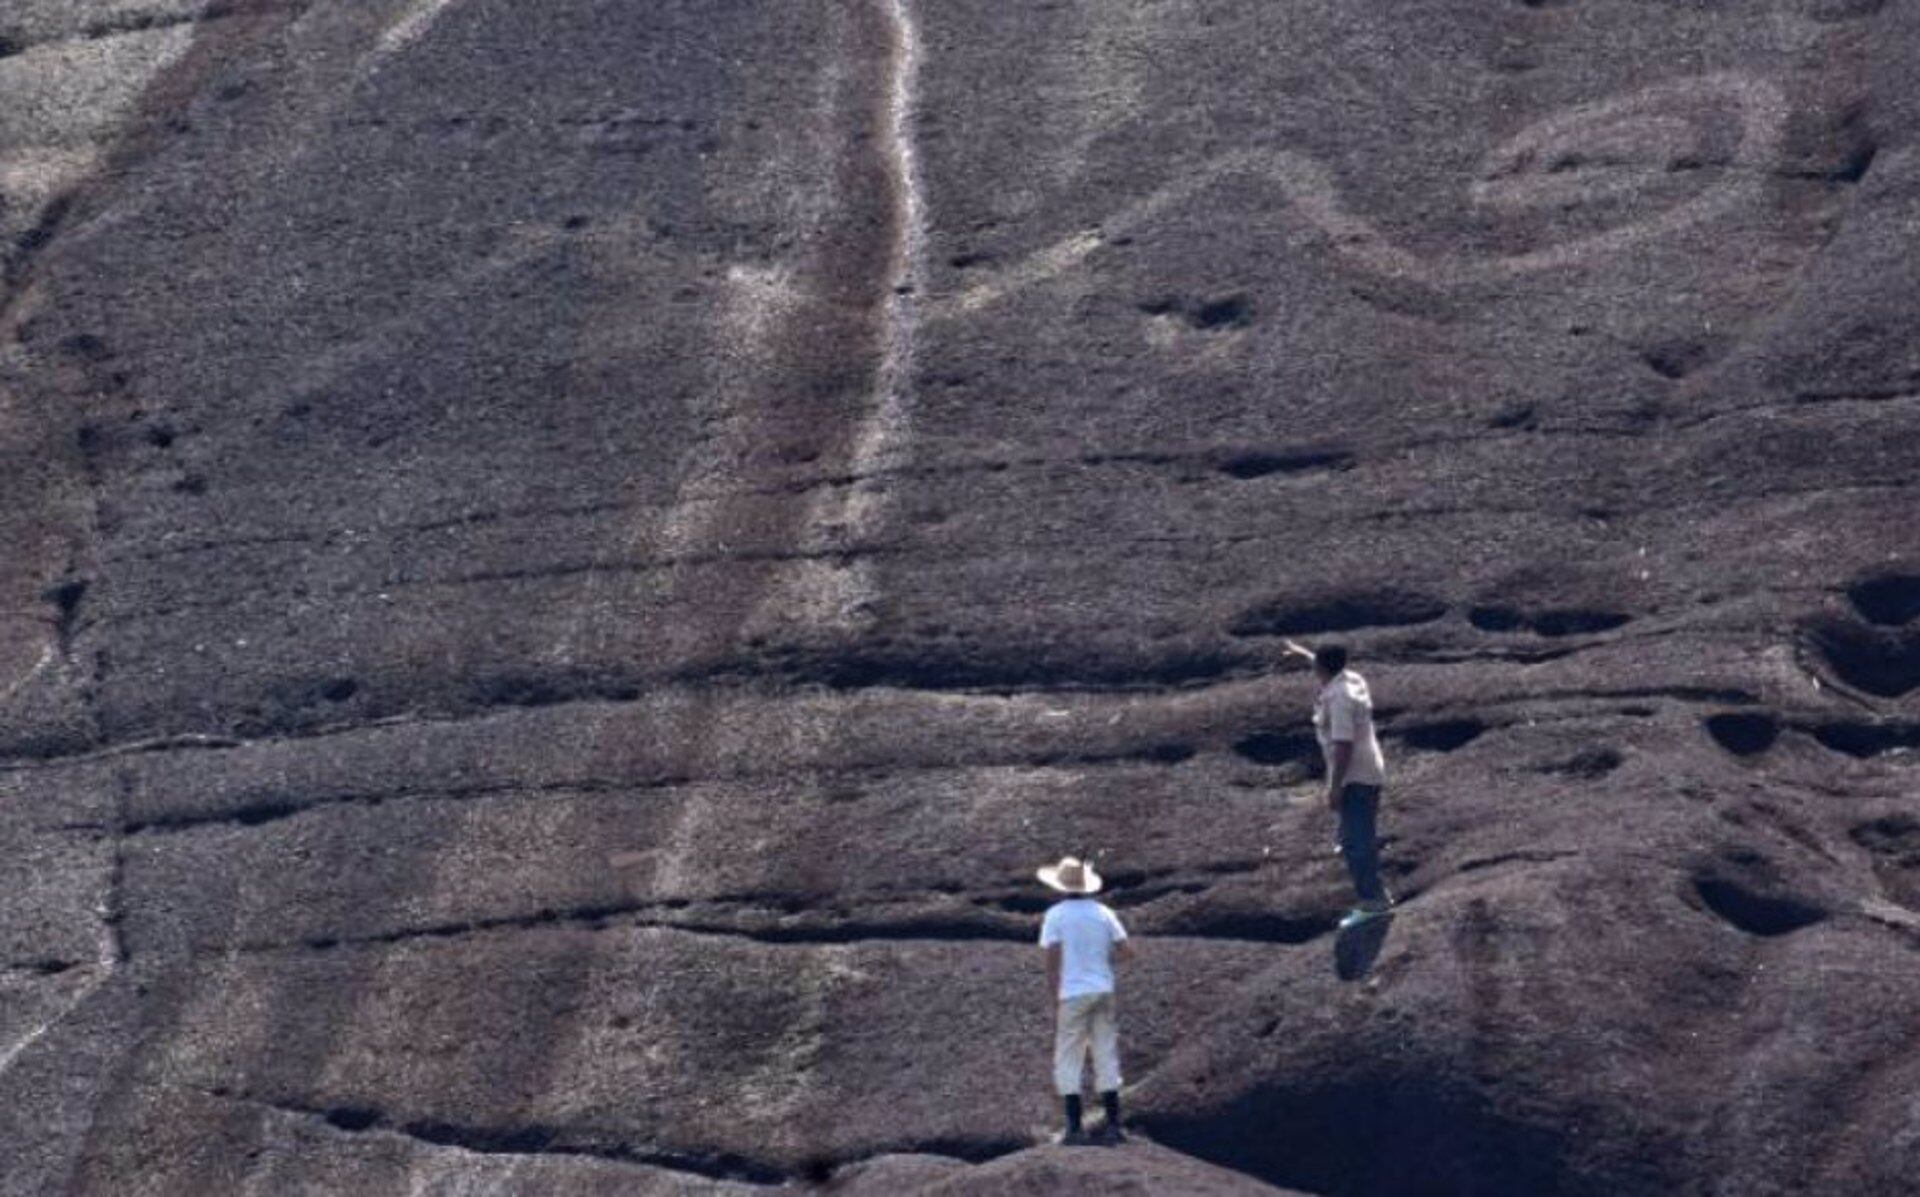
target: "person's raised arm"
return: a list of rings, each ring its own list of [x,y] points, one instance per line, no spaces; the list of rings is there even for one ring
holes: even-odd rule
[[[1314,654],[1311,650],[1290,639],[1284,639],[1281,643],[1284,651],[1290,655],[1298,656],[1306,659],[1310,665],[1314,659]]]

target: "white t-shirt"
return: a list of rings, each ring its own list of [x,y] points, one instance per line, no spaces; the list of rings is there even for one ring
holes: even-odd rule
[[[1383,785],[1385,780],[1383,757],[1375,732],[1371,700],[1366,681],[1355,672],[1347,669],[1329,681],[1318,694],[1313,715],[1314,730],[1330,770],[1332,763],[1332,744],[1337,741],[1351,741],[1353,750],[1345,780],[1347,784]]]
[[[1042,947],[1062,946],[1062,961],[1059,998],[1063,1001],[1074,997],[1112,992],[1115,987],[1111,956],[1113,946],[1127,939],[1127,934],[1114,912],[1103,904],[1090,898],[1072,898],[1050,906],[1043,920],[1039,941]]]

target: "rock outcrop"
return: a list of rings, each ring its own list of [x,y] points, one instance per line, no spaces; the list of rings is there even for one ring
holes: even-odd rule
[[[688,0],[10,0],[0,17],[0,922],[0,1193],[749,1193],[780,1185],[849,1193],[1776,1194],[1909,1192],[1920,1167],[1920,772],[1920,555],[1914,536],[1919,427],[1920,11],[1879,0],[1533,0],[692,3]],[[1123,999],[1134,1147],[1052,1149],[1033,866],[1071,850],[1098,859],[1143,950]],[[1345,897],[1288,637],[1345,639],[1374,687],[1392,778],[1383,825],[1400,915],[1358,936],[1332,932]]]

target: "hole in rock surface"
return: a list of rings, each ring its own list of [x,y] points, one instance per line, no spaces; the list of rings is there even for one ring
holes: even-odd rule
[[[1500,430],[1531,429],[1537,426],[1538,420],[1537,406],[1532,403],[1513,405],[1502,409],[1487,421],[1489,428]]]
[[[1630,617],[1620,613],[1593,610],[1572,609],[1548,611],[1537,614],[1530,621],[1533,630],[1542,636],[1553,637],[1598,633],[1620,627],[1630,621]]]
[[[1826,181],[1851,184],[1860,182],[1871,168],[1878,155],[1878,146],[1863,135],[1852,144],[1833,168],[1823,176]]]
[[[533,707],[559,704],[569,697],[563,688],[550,679],[519,675],[487,675],[471,679],[468,687],[471,700],[481,706],[510,706]]]
[[[1694,372],[1710,358],[1710,348],[1705,344],[1689,340],[1676,340],[1662,343],[1643,352],[1643,359],[1654,372],[1666,379],[1678,380]]]
[[[1776,937],[1800,930],[1825,919],[1827,912],[1809,902],[1791,896],[1766,894],[1737,881],[1722,877],[1706,877],[1695,882],[1696,892],[1708,910],[1739,930],[1760,937]]]
[[[354,1107],[342,1107],[328,1110],[324,1114],[324,1119],[331,1125],[339,1129],[351,1132],[365,1131],[376,1125],[380,1120],[380,1114],[376,1110]]]
[[[1709,735],[1720,747],[1737,756],[1750,756],[1763,752],[1774,744],[1778,735],[1778,726],[1773,719],[1765,715],[1749,713],[1720,713],[1704,719],[1704,726]]]
[[[1278,636],[1340,632],[1372,627],[1407,626],[1431,622],[1445,614],[1448,606],[1438,599],[1413,592],[1382,590],[1297,602],[1274,600],[1248,609],[1234,620],[1228,630],[1235,636]]]
[[[70,625],[88,588],[88,581],[81,579],[71,579],[55,585],[43,592],[43,597],[54,605],[63,624]]]
[[[1470,719],[1458,719],[1406,728],[1401,737],[1410,747],[1427,751],[1450,752],[1465,746],[1481,736],[1487,730],[1483,723]]]
[[[1861,691],[1882,697],[1899,697],[1920,686],[1920,629],[1908,631],[1829,622],[1812,627],[1812,643],[1839,679]]]
[[[403,1129],[404,1134],[432,1143],[487,1154],[535,1154],[546,1150],[556,1139],[557,1133],[553,1128],[537,1125],[518,1127],[468,1127],[424,1120],[407,1124]]]
[[[1290,945],[1306,944],[1334,930],[1337,921],[1332,915],[1297,915],[1268,911],[1203,912],[1170,923],[1165,932],[1169,934],[1198,938],[1216,938],[1263,943]]]
[[[1140,755],[1142,759],[1157,763],[1170,765],[1177,764],[1193,759],[1197,754],[1197,749],[1193,745],[1182,743],[1167,743],[1145,749]]]
[[[1013,914],[1024,915],[1042,914],[1051,904],[1050,900],[1041,896],[1029,894],[1013,894],[973,899],[975,905],[993,907]]]
[[[238,826],[253,827],[284,819],[303,812],[306,808],[293,801],[264,801],[236,809],[229,817]]]
[[[1560,1130],[1509,1117],[1446,1068],[1368,1073],[1362,1063],[1320,1082],[1274,1083],[1255,1087],[1225,1103],[1181,1113],[1140,1118],[1143,1128],[1162,1144],[1285,1189],[1338,1197],[1491,1197],[1495,1195],[1597,1194],[1607,1190],[1582,1182],[1566,1163],[1567,1149]]]
[[[1294,473],[1322,469],[1346,469],[1354,462],[1351,454],[1337,451],[1308,451],[1288,452],[1249,450],[1231,454],[1220,460],[1219,471],[1238,480],[1251,480],[1281,473]]]
[[[1569,758],[1538,766],[1536,771],[1586,780],[1593,780],[1606,775],[1624,763],[1624,756],[1615,749],[1602,747],[1584,750]]]
[[[1203,330],[1211,330],[1230,327],[1244,327],[1252,322],[1251,304],[1245,295],[1232,295],[1204,302],[1196,307],[1189,320],[1193,327]]]
[[[1202,332],[1212,332],[1245,327],[1254,321],[1250,298],[1241,292],[1204,299],[1197,299],[1172,295],[1161,295],[1139,302],[1136,307],[1144,314],[1156,317],[1176,316],[1189,327]]]
[[[1816,726],[1812,733],[1820,743],[1832,750],[1863,759],[1920,748],[1920,724],[1904,723],[1835,723]]]
[[[59,342],[59,348],[66,354],[85,361],[97,363],[105,360],[113,355],[103,338],[93,333],[79,333],[68,336]]]
[[[1486,631],[1501,632],[1517,630],[1525,626],[1525,617],[1519,612],[1511,608],[1495,606],[1476,606],[1468,612],[1469,623],[1476,628]]]
[[[832,1180],[837,1166],[831,1159],[824,1157],[817,1157],[804,1162],[799,1171],[801,1178],[811,1185],[825,1185]]]
[[[46,205],[34,226],[18,234],[14,240],[16,254],[22,257],[36,253],[51,241],[68,215],[73,205],[72,196],[63,196]],[[20,261],[18,256],[7,272],[10,278],[19,275]]]
[[[1529,612],[1505,605],[1485,604],[1470,608],[1467,621],[1474,627],[1483,631],[1498,632],[1531,631],[1543,637],[1562,637],[1596,633],[1611,630],[1630,622],[1631,617],[1622,613],[1588,609],[1559,609]]]
[[[1257,764],[1271,766],[1312,763],[1318,759],[1318,742],[1311,733],[1285,733],[1273,731],[1259,731],[1234,742],[1233,751],[1240,756]]]
[[[1869,622],[1885,626],[1902,626],[1920,616],[1920,575],[1899,573],[1866,579],[1850,587],[1847,594],[1855,609]]]
[[[1851,829],[1848,835],[1859,845],[1878,855],[1902,858],[1899,863],[1911,867],[1920,867],[1920,819],[1902,815],[1891,815],[1863,823]]]

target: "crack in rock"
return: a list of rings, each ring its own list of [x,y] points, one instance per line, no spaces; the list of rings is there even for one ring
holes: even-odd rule
[[[402,1118],[371,1104],[314,1105],[242,1094],[218,1087],[187,1089],[196,1095],[319,1124],[343,1135],[390,1134],[436,1148],[451,1148],[486,1155],[584,1157],[612,1163],[671,1172],[704,1179],[768,1187],[788,1187],[796,1182],[825,1181],[842,1169],[886,1155],[908,1154],[940,1156],[971,1164],[986,1163],[1033,1146],[1016,1140],[943,1138],[890,1144],[880,1149],[842,1157],[817,1156],[795,1169],[735,1152],[687,1150],[629,1144],[612,1131],[584,1126],[560,1126],[534,1122],[500,1126],[478,1126],[431,1118]]]

